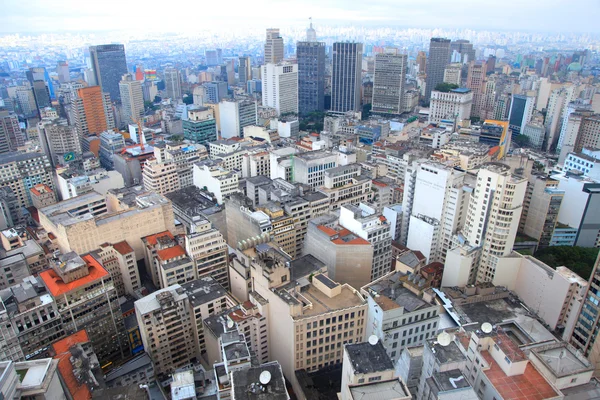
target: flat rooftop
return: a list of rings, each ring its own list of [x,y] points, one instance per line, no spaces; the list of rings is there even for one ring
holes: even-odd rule
[[[350,386],[350,392],[353,400],[372,400],[395,399],[400,399],[404,398],[411,399],[411,395],[400,379],[376,382],[358,386]]]
[[[374,345],[367,342],[352,344],[347,344],[345,348],[355,373],[362,374],[368,374],[376,372],[380,372],[394,369],[394,366],[381,341],[379,341]]]
[[[522,375],[507,376],[493,359],[487,350],[480,352],[490,368],[484,371],[487,377],[501,396],[505,399],[519,400],[540,399],[544,399],[558,397],[559,395],[539,372],[535,369],[531,363],[527,364],[525,371]]]
[[[311,254],[307,254],[300,257],[290,261],[291,280],[294,281],[300,278],[308,276],[312,273],[315,273],[327,267],[326,265]]]
[[[333,311],[345,309],[353,307],[357,307],[365,304],[361,296],[347,285],[342,286],[340,294],[330,298],[311,284],[306,286],[302,289],[300,294],[307,300],[312,303],[312,308],[307,308],[303,310],[303,314],[293,318],[300,319],[310,317]],[[280,289],[275,292],[287,302],[292,303],[299,303],[303,302],[300,296],[291,294],[284,289]]]
[[[466,360],[466,358],[458,346],[454,341],[450,342],[447,346],[442,346],[438,344],[433,344],[437,339],[430,339],[426,345],[430,347],[434,351],[435,357],[438,361],[441,364],[457,362]]]
[[[24,362],[19,362],[15,364],[16,373],[21,376],[21,388],[25,390],[40,387],[43,383],[50,368],[53,360],[50,358],[45,359]]]
[[[543,364],[557,377],[562,377],[590,371],[594,369],[590,362],[580,355],[578,355],[574,348],[564,343],[560,343],[538,348],[533,348],[532,351]]]
[[[195,307],[209,302],[227,295],[227,291],[213,278],[208,276],[183,284],[182,287],[188,295],[191,304]]]
[[[259,366],[238,370],[232,372],[232,383],[235,399],[244,400],[287,400],[289,399],[281,367],[277,361],[273,361]],[[260,377],[264,372],[268,372],[270,376],[270,381],[266,384],[260,384]]]
[[[440,372],[434,372],[432,376],[428,378],[430,383],[434,383],[434,387],[440,392],[444,392],[463,389],[471,387],[468,381],[463,376],[461,371],[457,369]]]

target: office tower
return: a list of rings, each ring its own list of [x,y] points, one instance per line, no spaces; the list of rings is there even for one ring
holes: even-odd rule
[[[181,80],[181,76],[180,71],[175,68],[171,67],[167,67],[164,71],[164,78],[166,90],[167,97],[175,101],[182,99]]]
[[[41,146],[53,166],[61,164],[65,164],[74,159],[82,154],[81,145],[75,126],[68,125],[67,120],[63,119],[42,119],[37,128]]]
[[[26,75],[27,79],[32,86],[35,81],[44,81],[47,87],[48,93],[50,99],[55,99],[55,95],[53,85],[48,73],[45,67],[31,67],[27,72],[26,70]]]
[[[85,329],[99,359],[103,364],[116,361],[124,358],[128,352],[128,343],[125,333],[125,328],[116,290],[111,275],[92,254],[80,256],[73,252],[69,252],[51,260],[51,268],[40,273],[40,277],[43,281],[62,316],[62,323],[65,334],[73,334],[80,330]]]
[[[466,213],[462,211],[467,207],[469,199],[469,193],[465,188],[465,173],[461,171],[433,163],[424,163],[417,166],[412,190],[405,192],[403,204],[407,210],[403,209],[405,224],[404,230],[408,228],[406,246],[411,249],[421,251],[428,263],[435,262],[444,262],[452,241],[452,237],[464,224]]]
[[[398,115],[402,113],[404,108],[403,102],[405,82],[406,78],[407,58],[406,54],[400,54],[396,48],[394,51],[375,55],[375,65],[373,82],[372,113],[378,113]]]
[[[17,198],[20,207],[28,207],[32,205],[30,191],[31,188],[40,183],[46,184],[52,189],[54,189],[53,177],[54,171],[48,158],[44,153],[20,153],[12,152],[9,154],[0,154],[0,165],[6,173],[0,177],[0,187],[9,186]]]
[[[298,64],[293,64],[285,62],[276,64],[269,63],[263,66],[262,95],[262,106],[275,108],[279,116],[280,115],[289,113],[298,114]]]
[[[417,55],[416,61],[418,68],[417,74],[422,75],[426,73],[426,69],[427,57],[426,53],[423,51],[419,51]]]
[[[444,71],[444,78],[443,83],[453,84],[460,86],[461,84],[461,80],[462,64],[458,63],[452,63],[447,65]]]
[[[16,114],[5,110],[0,110],[0,154],[17,151],[18,147],[23,146],[25,141],[24,135],[20,128],[18,118]]]
[[[525,125],[530,122],[534,108],[535,98],[530,96],[513,94],[512,97],[510,109],[508,117],[510,128],[513,136],[520,134]]]
[[[332,85],[331,112],[344,113],[349,111],[360,112],[360,96],[362,80],[362,59],[363,47],[362,43],[345,43],[337,42],[333,44]]]
[[[108,170],[112,170],[114,166],[113,157],[114,153],[124,148],[125,146],[124,138],[122,134],[111,131],[106,131],[99,134],[100,140],[99,157],[102,167]]]
[[[251,58],[248,56],[239,57],[238,74],[238,79],[239,85],[245,89],[247,81],[251,79]]]
[[[309,185],[314,188],[316,188],[324,185],[325,179],[325,171],[337,166],[337,154],[323,151],[312,151],[314,152],[309,152],[297,154],[294,157],[294,162],[293,175],[289,181],[293,182],[297,182]],[[273,176],[273,168],[272,170],[272,178]]]
[[[36,104],[37,110],[40,110],[46,107],[51,106],[50,95],[48,88],[45,81],[41,80],[37,80],[32,83],[32,88]]]
[[[188,112],[188,119],[183,121],[182,122],[184,138],[198,144],[205,144],[217,139],[217,133],[216,122],[213,109],[205,107],[201,107],[199,108]]]
[[[523,209],[520,224],[519,231],[536,240],[540,248],[549,246],[551,242],[554,231],[558,221],[559,212],[563,198],[565,194],[564,190],[558,189],[559,181],[544,175],[540,175],[532,174],[529,179],[523,205]]]
[[[486,73],[487,68],[485,62],[470,61],[469,63],[466,87],[473,92],[473,105],[471,114],[472,116],[481,118],[484,106],[484,96]]]
[[[467,40],[457,40],[450,43],[450,57],[449,62],[457,62],[465,64],[475,61],[475,51],[472,44]]]
[[[306,31],[306,42],[316,42],[317,40],[316,35],[316,31],[313,27],[312,22],[312,18],[313,17],[309,18],[310,22],[310,26],[309,27]]]
[[[207,82],[202,85],[204,92],[202,96],[203,102],[214,103],[214,104],[218,103],[225,98],[228,97],[228,86],[227,82]]]
[[[496,63],[496,56],[490,55],[486,63],[486,69],[487,69],[486,73],[492,73],[495,71]]]
[[[544,125],[541,123],[531,121],[533,122],[528,123],[524,126],[522,130],[522,134],[528,137],[528,145],[537,150],[541,150],[545,137],[545,133],[546,131]]]
[[[214,66],[218,65],[222,63],[222,49],[218,49],[214,50],[205,50],[206,65],[209,66]]]
[[[37,105],[35,100],[35,96],[32,89],[26,86],[21,86],[17,88],[15,93],[21,114],[27,118],[40,115],[37,110]]]
[[[257,125],[257,102],[253,100],[224,100],[219,103],[218,109],[219,111],[219,116],[221,137],[224,139],[234,137],[244,137],[243,128],[247,126]]]
[[[431,93],[429,123],[439,123],[443,120],[452,121],[455,123],[465,120],[467,120],[471,117],[473,100],[473,94],[470,89],[463,88],[453,89],[447,92],[435,91]]]
[[[489,282],[503,277],[504,271],[496,268],[501,258],[509,255],[512,251],[521,215],[527,184],[527,179],[511,174],[509,166],[499,163],[489,163],[482,166],[477,175],[477,183],[471,196],[463,232],[465,238],[471,246],[481,248],[479,267],[477,271],[477,282]]]
[[[80,138],[85,138],[90,135],[97,135],[109,129],[113,129],[115,126],[110,99],[108,93],[102,93],[100,86],[91,86],[83,88],[77,90],[77,96],[73,99],[73,103],[71,109],[71,124],[75,125]]]
[[[430,42],[429,54],[426,66],[426,83],[424,101],[429,103],[431,96],[431,92],[435,89],[437,85],[443,82],[445,68],[450,59],[450,40],[443,38],[432,38]]]
[[[590,104],[579,100],[569,102],[563,109],[560,124],[560,133],[556,147],[556,152],[559,156],[559,163],[563,163],[567,154],[573,151],[580,152],[582,147],[583,132],[590,128],[590,122],[594,120],[594,114]],[[590,136],[594,137],[594,131]]]
[[[141,64],[136,64],[138,65],[134,65],[134,69],[135,79],[140,81],[144,81],[144,72],[143,65]]]
[[[123,75],[128,73],[124,47],[122,44],[108,44],[104,45],[92,46],[89,48],[91,61],[96,83],[102,88],[102,92],[108,93],[112,101],[117,102],[121,102],[119,84]]]
[[[298,106],[300,115],[306,115],[312,112],[321,112],[324,110],[325,82],[325,67],[326,61],[325,42],[307,41],[305,42],[297,42],[298,82]]]
[[[70,82],[70,75],[69,66],[67,61],[59,61],[56,68],[56,72],[58,76],[59,81],[61,84],[65,83]]]
[[[272,63],[270,64],[276,64],[280,62],[284,59],[284,44],[283,39],[280,35],[278,28],[273,29],[271,28],[266,30],[266,38],[264,50],[264,64]]]
[[[141,81],[135,80],[132,74],[127,74],[123,75],[122,79],[119,83],[119,88],[122,106],[123,123],[127,124],[136,123],[143,117],[144,111],[144,101]]]

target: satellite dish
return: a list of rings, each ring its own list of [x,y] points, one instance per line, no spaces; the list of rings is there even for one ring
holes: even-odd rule
[[[227,322],[227,327],[230,329],[234,327],[234,322],[230,319],[228,319]]]
[[[377,344],[379,339],[378,338],[376,335],[371,335],[368,339],[369,344],[374,345],[376,345]]]
[[[485,333],[487,334],[492,332],[493,328],[492,324],[486,322],[481,325],[481,330]]]
[[[437,337],[437,341],[440,345],[444,347],[449,345],[452,341],[452,337],[449,333],[445,332],[441,332]]]
[[[260,373],[259,379],[260,383],[264,385],[268,384],[270,382],[271,378],[271,373],[268,371],[264,371]]]

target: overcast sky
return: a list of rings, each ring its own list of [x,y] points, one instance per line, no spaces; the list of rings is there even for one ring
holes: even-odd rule
[[[158,0],[0,0],[0,33],[25,32],[144,30],[174,32],[193,32],[198,30],[234,27],[241,28],[263,26],[281,27],[305,24],[308,17],[312,16],[316,24],[341,25],[353,24],[397,26],[403,28],[429,28],[531,31],[540,32],[600,32],[600,0],[359,0],[176,0],[172,1]]]

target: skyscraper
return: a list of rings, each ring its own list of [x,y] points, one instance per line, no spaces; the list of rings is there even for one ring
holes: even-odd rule
[[[56,72],[58,74],[59,82],[62,84],[70,81],[70,77],[69,66],[67,61],[59,61],[57,65]]]
[[[315,42],[317,41],[316,36],[316,32],[312,24],[312,18],[313,17],[309,18],[310,22],[310,25],[306,32],[306,41],[309,42]]]
[[[251,79],[251,61],[249,56],[244,56],[240,57],[239,56],[238,77],[239,86],[246,88],[247,81]]]
[[[470,61],[469,63],[466,87],[472,90],[473,94],[473,106],[471,115],[475,117],[482,117],[482,111],[484,107],[484,93],[486,78],[487,67],[485,61],[483,62]]]
[[[325,49],[325,43],[313,41],[297,42],[298,81],[298,92],[299,114],[306,115],[311,112],[324,110],[325,71],[325,62],[326,58]]]
[[[475,60],[475,51],[472,44],[467,40],[457,40],[451,42],[450,47],[450,62],[459,62],[465,64]]]
[[[522,129],[531,119],[535,103],[535,98],[530,96],[513,94],[508,118],[509,120],[509,126],[514,136],[520,134]]]
[[[403,109],[403,97],[405,84],[407,56],[399,53],[395,48],[392,52],[376,55],[374,71],[372,105],[372,112],[377,113],[394,114],[398,115],[402,113]]]
[[[417,55],[416,61],[418,68],[418,74],[425,74],[426,72],[427,54],[423,51],[419,51]]]
[[[133,74],[125,74],[119,84],[120,93],[122,101],[123,118],[123,122],[127,124],[136,122],[143,116],[144,108],[143,92],[142,89],[141,81],[135,80]]]
[[[276,64],[269,63],[263,66],[262,95],[262,102],[263,106],[272,107],[276,109],[279,115],[289,113],[298,113],[298,65],[285,62]]]
[[[362,61],[363,43],[337,42],[333,44],[332,88],[331,111],[341,113],[352,111],[359,112],[361,103],[360,100],[360,95],[362,79]]]
[[[112,112],[109,95],[102,92],[100,86],[91,86],[89,87],[81,88],[77,90],[77,95],[73,100],[71,110],[70,123],[75,125],[80,138],[84,138],[91,134],[98,135],[104,131],[114,128],[115,124]]]
[[[17,115],[8,111],[0,110],[0,153],[5,153],[17,151],[18,146],[23,146],[25,138],[20,128]]]
[[[36,106],[38,110],[42,109],[51,105],[50,99],[50,95],[49,90],[44,80],[35,80],[32,84],[33,90]]]
[[[178,100],[182,99],[181,80],[181,76],[179,71],[175,68],[171,67],[167,67],[164,71],[164,78],[167,96],[173,100]]]
[[[432,90],[434,90],[437,85],[443,82],[445,66],[449,63],[450,53],[450,40],[443,38],[432,38],[430,42],[429,56],[426,65],[426,84],[424,101],[427,102],[430,100]]]
[[[283,39],[280,35],[278,28],[272,28],[266,30],[266,39],[264,51],[264,64],[271,63],[276,64],[283,60],[284,56],[284,46]]]
[[[123,75],[127,73],[127,66],[124,48],[123,44],[109,44],[105,45],[92,46],[89,48],[92,65],[96,82],[102,89],[102,91],[109,94],[112,101],[121,102],[119,87],[119,83]]]

